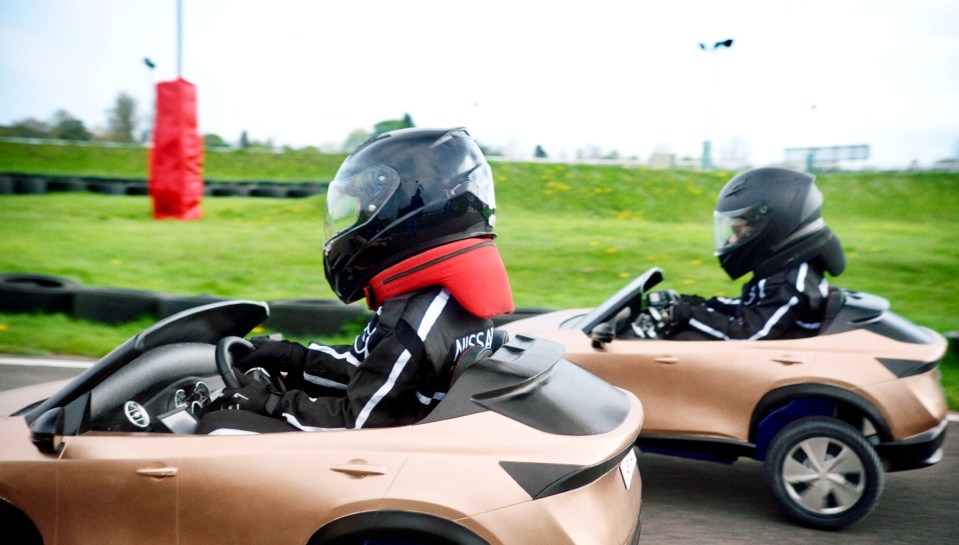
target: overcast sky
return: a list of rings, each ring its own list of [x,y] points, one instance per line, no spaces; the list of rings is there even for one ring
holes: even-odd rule
[[[466,126],[479,142],[528,157],[541,144],[550,156],[572,158],[578,150],[594,149],[647,159],[656,150],[698,157],[706,137],[714,141],[714,158],[735,151],[756,166],[783,161],[785,147],[869,144],[871,166],[906,166],[915,159],[922,165],[959,155],[959,1],[953,0],[746,0],[434,1],[182,0],[182,76],[198,87],[200,130],[236,142],[244,129],[255,140],[272,139],[276,145],[339,147],[353,130],[409,114],[418,126]],[[62,107],[92,128],[102,126],[120,91],[134,96],[144,116],[152,109],[154,83],[177,78],[177,0],[0,0],[0,125],[31,117],[47,120]],[[733,47],[704,52],[698,47],[731,38]],[[144,56],[156,63],[153,71],[145,67]]]

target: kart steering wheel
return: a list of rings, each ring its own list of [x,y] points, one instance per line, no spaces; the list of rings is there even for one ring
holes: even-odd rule
[[[238,347],[246,354],[255,349],[255,345],[246,339],[234,336],[229,336],[222,339],[217,343],[215,353],[215,360],[218,372],[223,379],[226,386],[232,388],[240,388],[242,385],[236,375],[237,370],[233,367],[234,359],[234,355],[233,351]]]
[[[234,352],[238,351],[244,355],[255,349],[255,345],[247,339],[234,336],[230,336],[222,339],[217,343],[215,351],[215,360],[218,371],[227,387],[234,388],[239,388],[243,385],[237,377],[238,370],[233,366],[235,359]],[[262,367],[256,367],[244,373],[254,379],[270,383],[280,392],[286,392],[286,386],[282,377],[278,374],[272,375]]]

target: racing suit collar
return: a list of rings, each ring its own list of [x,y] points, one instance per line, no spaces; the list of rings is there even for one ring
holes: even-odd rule
[[[480,318],[488,319],[500,314],[513,312],[514,308],[510,287],[504,264],[492,239],[479,237],[456,241],[433,248],[395,264],[374,276],[364,291],[369,309],[376,310],[387,299],[437,285],[445,287],[463,308],[471,314]]]

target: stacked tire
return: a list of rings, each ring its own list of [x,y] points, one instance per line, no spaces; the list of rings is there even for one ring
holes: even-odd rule
[[[76,293],[82,289],[81,285],[68,279],[47,275],[28,273],[9,273],[0,275],[0,311],[14,313],[66,313],[72,311],[74,300]]]

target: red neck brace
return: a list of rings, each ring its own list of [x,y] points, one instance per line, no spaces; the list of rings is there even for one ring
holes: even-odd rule
[[[485,238],[469,238],[433,248],[393,265],[375,276],[364,290],[369,308],[374,311],[387,299],[436,285],[444,286],[466,310],[475,316],[488,319],[500,314],[513,312],[514,308],[510,287],[504,264],[492,240]]]

